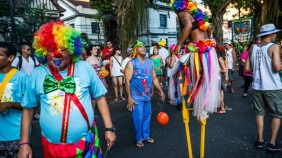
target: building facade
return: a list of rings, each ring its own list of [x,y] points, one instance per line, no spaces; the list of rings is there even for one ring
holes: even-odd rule
[[[99,44],[104,42],[104,36],[102,27],[101,23],[95,20],[94,15],[98,12],[94,9],[92,9],[89,3],[89,0],[58,0],[59,5],[65,9],[66,11],[62,17],[60,19],[62,20],[67,24],[75,28],[79,32],[87,34],[88,37],[90,41],[90,43],[95,44]]]
[[[166,39],[168,48],[171,44],[176,44],[177,40],[177,29],[176,16],[174,12],[169,5],[165,4],[166,3],[157,2],[157,5],[158,9],[150,8],[149,7],[146,11],[146,16],[145,26],[139,31],[138,38],[139,39],[144,42],[147,46],[151,46],[151,42],[153,41],[158,42],[162,39]]]

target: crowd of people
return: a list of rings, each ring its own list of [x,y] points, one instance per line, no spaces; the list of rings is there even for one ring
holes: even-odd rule
[[[144,147],[144,141],[154,144],[154,140],[150,135],[151,98],[156,88],[161,100],[165,101],[165,95],[162,87],[168,86],[167,94],[169,101],[168,103],[181,110],[181,102],[185,95],[187,105],[193,105],[193,115],[198,117],[200,121],[207,119],[209,113],[225,114],[228,109],[224,104],[224,93],[230,85],[230,93],[235,94],[234,86],[235,82],[234,74],[238,62],[240,67],[240,74],[244,80],[242,97],[247,98],[248,89],[252,88],[252,106],[256,116],[255,120],[258,137],[254,146],[259,149],[265,148],[271,152],[282,151],[276,141],[282,115],[282,85],[279,73],[282,69],[281,60],[281,45],[275,43],[279,30],[272,24],[261,25],[260,32],[257,36],[261,41],[256,43],[252,42],[246,47],[246,51],[239,55],[229,39],[225,40],[222,45],[216,44],[215,40],[210,38],[210,29],[206,15],[191,2],[179,3],[180,0],[175,0],[172,5],[180,23],[181,34],[176,44],[170,45],[168,51],[166,42],[163,38],[157,43],[153,41],[147,58],[146,45],[141,41],[137,40],[126,50],[126,58],[123,59],[120,47],[113,47],[112,41],[106,41],[106,47],[102,49],[100,45],[88,45],[84,54],[84,43],[80,34],[74,28],[65,25],[62,21],[45,23],[35,34],[33,45],[36,57],[31,56],[29,45],[22,45],[21,50],[22,56],[16,58],[17,50],[15,46],[7,42],[0,42],[0,120],[1,124],[0,131],[0,157],[17,157],[24,158],[33,156],[30,141],[31,126],[34,117],[39,117],[41,129],[43,152],[44,157],[91,157],[95,155],[101,157],[96,123],[94,119],[93,101],[97,106],[103,119],[108,150],[113,146],[116,139],[115,128],[112,122],[108,106],[108,93],[114,93],[114,101],[127,100],[127,109],[131,112],[135,136],[136,147]],[[263,135],[264,123],[264,116],[267,110],[272,117],[271,124],[270,142],[265,143]],[[40,115],[35,115],[35,109],[40,106]],[[123,95],[123,87],[125,87],[127,99]]]

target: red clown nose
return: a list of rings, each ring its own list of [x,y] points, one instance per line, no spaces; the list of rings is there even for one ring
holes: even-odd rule
[[[61,53],[57,50],[54,52],[54,57],[58,58],[62,57]]]
[[[157,116],[157,120],[159,124],[163,125],[167,125],[169,121],[169,116],[164,112],[160,112]]]

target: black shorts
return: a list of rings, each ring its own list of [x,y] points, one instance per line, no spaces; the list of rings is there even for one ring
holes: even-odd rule
[[[238,70],[239,76],[243,76],[243,72],[244,66],[239,66],[239,72]]]

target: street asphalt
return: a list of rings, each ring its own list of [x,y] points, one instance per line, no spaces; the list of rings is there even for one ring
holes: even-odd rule
[[[186,137],[184,125],[182,119],[182,113],[166,102],[162,106],[157,103],[161,101],[156,93],[152,100],[151,134],[151,137],[156,141],[152,144],[144,143],[145,146],[141,148],[136,147],[132,121],[130,112],[126,109],[126,101],[111,102],[109,106],[111,114],[112,120],[116,128],[116,133],[117,139],[112,149],[107,152],[107,158],[188,158],[188,153]],[[228,90],[225,93],[225,105],[233,109],[225,114],[211,114],[207,121],[206,129],[205,152],[205,157],[210,158],[278,158],[282,157],[282,152],[272,154],[268,153],[264,150],[254,149],[254,143],[257,137],[254,121],[255,115],[251,107],[252,90],[249,90],[247,99],[242,97],[243,89],[239,86],[243,85],[243,80],[238,76],[238,72],[235,73],[235,94],[231,94]],[[200,157],[200,125],[195,117],[190,112],[190,129],[193,157]],[[33,149],[34,157],[37,158],[42,158],[42,150],[40,136],[40,128],[38,123],[34,123],[32,134]],[[95,109],[95,115],[98,116],[97,121],[101,146],[104,153],[106,152],[106,142],[104,138],[104,128],[102,119],[97,109]],[[165,126],[159,125],[156,119],[157,114],[162,111],[165,112],[169,115],[169,123]],[[265,118],[264,139],[268,142],[270,131],[270,116],[267,114]],[[280,130],[277,137],[277,142],[282,145],[282,131]]]

